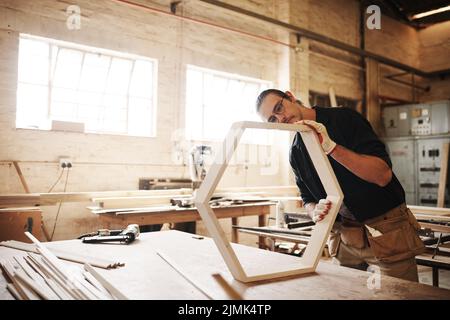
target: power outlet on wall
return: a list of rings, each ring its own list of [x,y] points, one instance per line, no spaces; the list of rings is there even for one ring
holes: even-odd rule
[[[59,160],[59,164],[61,168],[71,168],[73,166],[72,161],[70,158],[66,157],[60,157]]]

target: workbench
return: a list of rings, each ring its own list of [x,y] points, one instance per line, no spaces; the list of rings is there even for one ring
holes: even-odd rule
[[[230,285],[240,292],[244,299],[271,300],[300,299],[450,299],[450,290],[430,286],[381,275],[381,288],[372,290],[367,287],[367,280],[371,274],[366,272],[335,265],[321,260],[315,273],[274,280],[243,284],[233,279],[212,239],[178,231],[170,230],[140,234],[140,238],[129,245],[95,244],[84,244],[79,240],[57,241],[45,244],[50,248],[109,259],[119,259],[125,263],[124,267],[109,270],[96,268],[98,272],[130,299],[165,299],[169,300],[206,299],[205,295],[190,283],[156,253],[159,252],[170,258],[184,273],[216,299],[226,299],[227,297],[221,286],[213,279],[212,274],[220,273]],[[289,265],[298,261],[297,257],[232,243],[232,245],[245,267],[260,265]],[[23,254],[23,252],[0,246],[0,258],[7,258],[14,254]],[[11,295],[4,288],[4,280],[0,275],[0,299],[12,299]]]
[[[167,206],[154,208],[142,209],[135,213],[123,213],[119,212],[99,213],[99,221],[102,227],[110,229],[119,229],[129,224],[148,225],[156,224],[173,223],[200,221],[201,218],[196,208],[182,208]],[[238,218],[246,216],[258,216],[258,227],[266,226],[267,222],[267,217],[270,213],[270,208],[277,202],[269,201],[260,202],[246,203],[212,207],[218,219],[231,218],[233,225],[238,225]],[[239,234],[237,230],[233,228],[232,233],[232,242],[239,243]],[[260,243],[263,243],[263,239],[261,236]]]

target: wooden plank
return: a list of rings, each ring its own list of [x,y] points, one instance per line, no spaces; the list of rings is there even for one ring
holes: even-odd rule
[[[338,107],[337,100],[336,102],[336,97],[334,87],[330,86],[329,89],[329,93],[330,103],[331,107]]]
[[[450,226],[446,226],[437,224],[429,223],[419,222],[422,228],[428,228],[434,231],[446,233],[450,233]]]
[[[292,242],[297,243],[307,244],[309,241],[309,237],[305,236],[297,236],[281,234],[273,233],[269,233],[262,231],[249,230],[243,229],[239,229],[239,232],[256,235],[260,237],[270,238],[275,240],[275,239]]]
[[[209,299],[213,299],[212,295],[205,290],[202,285],[192,279],[192,276],[188,275],[187,273],[183,271],[183,269],[175,264],[167,255],[163,253],[158,251],[157,254],[158,255],[170,266],[185,279],[192,285],[201,292]]]
[[[237,300],[241,300],[243,299],[241,295],[225,280],[221,274],[217,273],[212,275],[213,277],[219,284],[224,290],[230,299]]]
[[[100,207],[105,209],[118,208],[127,208],[135,206],[136,207],[162,205],[169,205],[171,204],[170,200],[174,198],[179,198],[188,199],[192,197],[189,195],[180,195],[173,194],[169,195],[148,196],[130,197],[119,197],[97,198],[93,198],[92,201],[98,203]]]
[[[441,208],[445,207],[445,194],[447,182],[448,169],[449,151],[450,143],[443,143],[443,146],[441,156],[440,173],[438,191],[437,203],[437,207]]]
[[[192,195],[192,189],[182,188],[183,189],[163,190],[136,190],[89,192],[44,193],[16,194],[12,194],[0,195],[0,208],[17,207],[55,205],[60,202],[90,202],[92,198],[115,197],[147,196],[175,194],[179,196],[184,195]]]
[[[68,252],[52,248],[48,249],[57,257],[61,259],[78,263],[83,264],[83,265],[87,263],[97,267],[107,269],[114,268],[126,265],[122,262],[117,261],[102,259],[86,255],[81,255]],[[20,250],[24,251],[37,253],[37,249],[35,245],[16,241],[4,241],[0,242],[0,246],[3,246]]]
[[[28,186],[20,168],[20,167],[17,161],[13,161],[13,164],[18,174],[22,185],[26,193],[30,193]]]
[[[55,205],[60,202],[89,202],[94,198],[125,197],[155,196],[164,195],[188,196],[192,195],[192,189],[184,188],[179,189],[161,190],[146,190],[112,191],[90,192],[44,193],[12,194],[0,195],[0,208],[36,206]],[[238,187],[218,189],[216,194],[225,193],[232,194],[233,192],[242,193],[248,193],[257,192],[263,196],[272,196],[277,195],[298,196],[298,188],[294,186],[267,186],[265,187],[254,187],[238,188]]]
[[[416,219],[433,221],[438,222],[450,222],[450,216],[441,216],[437,215],[423,214],[416,213],[413,215],[417,218]]]
[[[84,265],[85,270],[89,272],[105,289],[109,291],[109,293],[115,297],[120,300],[128,300],[128,298],[110,283],[96,271],[93,267],[88,264]]]
[[[41,205],[41,199],[39,194],[10,194],[8,195],[0,195],[0,208],[14,207],[18,207],[33,206]]]
[[[88,202],[95,198],[120,197],[150,196],[167,195],[167,194],[186,195],[192,194],[192,189],[182,188],[183,189],[160,190],[135,190],[113,191],[91,192],[79,192],[57,193],[43,193],[39,195],[43,201],[50,201],[55,203],[60,202]]]
[[[413,214],[429,214],[439,216],[450,216],[450,208],[438,208],[434,207],[418,206],[408,205],[407,207],[410,209]]]
[[[3,269],[8,277],[12,282],[15,288],[22,298],[22,299],[27,300],[38,300],[39,298],[36,294],[25,285],[16,277],[13,275],[15,275],[15,271],[13,265],[8,261],[0,261],[0,264]]]
[[[172,223],[196,221],[202,220],[197,210],[193,209],[187,210],[174,210],[165,212],[139,213],[130,212],[129,214],[122,214],[118,215],[112,214],[99,214],[99,221],[101,225],[110,228],[114,228],[125,225],[132,224],[144,225],[155,224]],[[216,215],[218,219],[227,218],[270,214],[270,205],[274,205],[274,203],[259,203],[252,205],[243,205],[219,208],[215,208]]]

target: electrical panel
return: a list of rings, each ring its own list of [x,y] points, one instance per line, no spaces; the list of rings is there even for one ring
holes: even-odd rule
[[[432,108],[427,104],[422,104],[418,105],[411,106],[412,110],[411,111],[411,135],[430,135],[432,131],[431,128],[431,116]]]
[[[403,187],[405,191],[406,203],[411,205],[432,206],[436,206],[441,170],[441,164],[443,153],[443,147],[445,143],[450,143],[450,134],[437,136],[419,136],[409,137],[387,138],[383,139],[392,162],[393,171]],[[445,192],[445,207],[450,207],[450,193],[447,185]],[[450,167],[448,170],[447,184],[450,185]]]
[[[384,108],[382,116],[385,130],[385,135],[389,137],[407,136],[411,134],[411,109],[406,106],[398,106],[396,107],[392,107]]]
[[[437,202],[437,198],[441,168],[441,161],[443,153],[443,143],[450,143],[450,138],[444,138],[442,139],[422,139],[417,141],[418,177],[418,205],[427,206],[436,206]],[[446,189],[445,200],[448,205],[448,189]]]
[[[450,132],[450,101],[440,101],[431,103],[430,104],[432,111],[431,123],[432,123],[432,135],[441,134],[445,134]]]
[[[416,168],[415,157],[415,141],[411,139],[398,139],[386,142],[386,147],[390,155],[393,171],[403,187],[405,191],[406,203],[411,204],[416,204],[416,182],[414,173]]]
[[[450,101],[438,101],[436,102],[406,105],[391,107],[385,107],[382,112],[382,116],[384,127],[386,137],[398,137],[414,135],[415,136],[423,136],[445,134],[450,133]]]

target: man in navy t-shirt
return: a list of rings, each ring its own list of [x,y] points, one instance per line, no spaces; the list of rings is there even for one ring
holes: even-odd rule
[[[323,150],[327,155],[344,195],[344,199],[328,242],[330,253],[341,265],[365,270],[370,265],[380,267],[380,273],[414,281],[418,280],[415,256],[424,251],[424,245],[416,233],[420,227],[412,214],[406,206],[404,190],[392,170],[392,164],[384,145],[379,139],[366,119],[353,109],[339,107],[335,108],[305,107],[290,91],[284,92],[270,88],[259,95],[257,101],[257,110],[264,121],[276,123],[297,123],[309,126],[318,134]],[[307,213],[318,224],[329,211],[330,203],[310,157],[299,133],[296,133],[290,152],[290,162]]]

